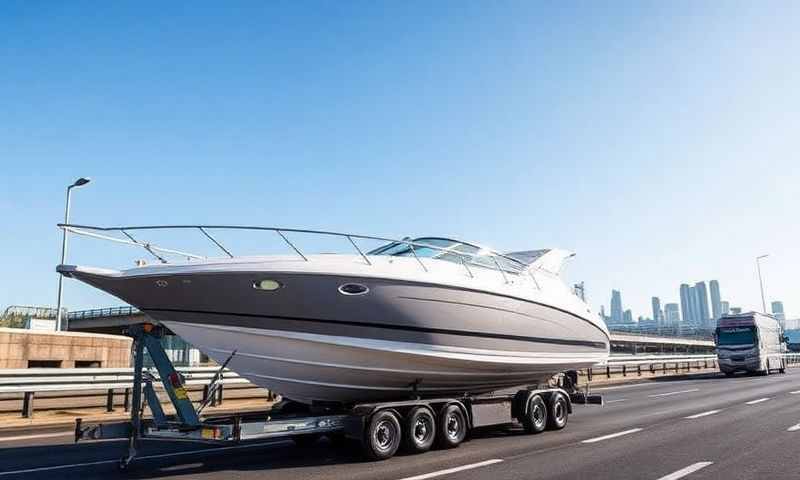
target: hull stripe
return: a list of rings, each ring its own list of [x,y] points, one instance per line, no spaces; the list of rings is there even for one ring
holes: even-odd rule
[[[550,344],[580,346],[606,350],[608,345],[603,342],[539,337],[521,336],[505,334],[467,331],[413,326],[395,325],[377,323],[337,320],[301,317],[266,315],[217,311],[178,309],[152,308],[141,307],[141,311],[150,312],[181,313],[188,314],[229,316],[247,318],[274,319],[293,321],[353,326],[371,328],[417,332],[472,337],[498,339]]]

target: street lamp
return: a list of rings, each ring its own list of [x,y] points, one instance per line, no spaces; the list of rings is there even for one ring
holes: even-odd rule
[[[80,177],[72,184],[67,187],[67,191],[64,224],[69,224],[69,219],[71,192],[73,188],[83,186],[89,183],[91,180],[90,178]],[[56,331],[62,330],[62,304],[63,282],[63,275],[59,274],[57,306]],[[63,231],[61,255],[61,259],[60,264],[64,265],[67,249],[67,236],[68,232],[65,227]]]
[[[756,257],[757,270],[758,274],[762,304],[762,312],[766,314],[767,312],[765,300],[764,289],[761,271],[760,266],[760,260],[768,257],[770,254],[765,254],[760,256]]]

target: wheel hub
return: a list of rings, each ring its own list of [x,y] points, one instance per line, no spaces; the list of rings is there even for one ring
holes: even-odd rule
[[[415,438],[419,441],[423,441],[427,438],[429,427],[427,420],[421,418],[416,420],[415,424],[414,433]]]
[[[447,432],[448,436],[452,438],[456,438],[460,429],[460,424],[458,418],[452,414],[448,416],[447,423]]]
[[[394,429],[391,424],[387,421],[381,421],[375,431],[375,438],[377,446],[382,449],[388,449],[391,445],[394,438]]]

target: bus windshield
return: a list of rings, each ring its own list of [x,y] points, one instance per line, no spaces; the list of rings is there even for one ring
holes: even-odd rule
[[[735,345],[756,344],[756,339],[755,333],[753,327],[727,327],[718,329],[718,345]]]

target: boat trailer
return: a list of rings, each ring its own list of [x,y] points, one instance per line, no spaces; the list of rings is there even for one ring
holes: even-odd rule
[[[166,330],[163,326],[146,323],[129,326],[125,333],[133,338],[132,350],[134,363],[133,389],[130,420],[110,423],[85,423],[78,417],[75,427],[75,441],[107,439],[128,439],[127,453],[119,462],[120,470],[128,469],[137,458],[137,449],[141,439],[180,440],[218,444],[282,437],[292,439],[299,445],[310,444],[325,434],[335,439],[359,440],[367,457],[377,460],[389,458],[396,452],[403,434],[409,436],[418,429],[412,422],[427,418],[430,430],[439,430],[436,439],[440,448],[456,447],[472,428],[520,422],[528,433],[564,428],[573,404],[602,404],[602,397],[577,390],[577,372],[567,372],[561,376],[557,385],[488,395],[430,399],[414,398],[398,401],[357,404],[349,408],[321,405],[307,406],[284,400],[265,412],[203,417],[202,411],[216,395],[225,368],[236,352],[226,360],[211,380],[204,400],[196,407],[188,396],[185,378],[172,364],[161,343]],[[154,387],[155,377],[144,369],[145,350],[149,355],[176,414],[170,416],[165,413]],[[385,450],[369,441],[378,438],[375,429],[385,433],[394,429],[396,437]],[[412,452],[420,453],[431,447],[434,439],[428,438],[415,447],[411,444]],[[150,419],[144,416],[145,405],[150,409]],[[454,424],[458,431],[450,431]]]

